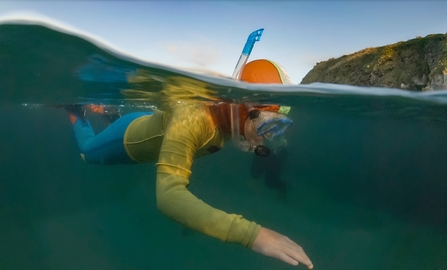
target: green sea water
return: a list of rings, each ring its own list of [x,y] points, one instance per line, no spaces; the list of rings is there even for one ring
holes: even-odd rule
[[[276,102],[293,107],[289,116],[295,121],[287,135],[288,145],[287,154],[262,162],[247,153],[239,152],[230,145],[220,152],[195,160],[189,190],[207,203],[226,212],[242,214],[246,218],[286,235],[301,245],[312,260],[316,269],[445,269],[447,264],[447,116],[446,93],[442,91],[425,94],[405,92],[400,90],[317,84],[308,86],[267,87],[238,83],[226,78],[199,75],[151,64],[119,54],[84,37],[66,33],[61,30],[26,24],[0,24],[0,269],[293,269],[282,262],[256,254],[238,245],[226,243],[189,230],[163,216],[155,206],[155,168],[153,164],[102,166],[84,163],[80,158],[67,113],[59,105],[72,102],[116,104],[129,111],[146,109],[141,107],[160,106],[179,100],[208,100],[219,99]],[[266,176],[258,172],[269,163],[278,177],[287,183],[287,188],[279,190],[268,185]],[[88,115],[97,132],[106,127],[96,115]]]

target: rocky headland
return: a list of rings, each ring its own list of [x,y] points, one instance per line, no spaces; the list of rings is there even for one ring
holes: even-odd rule
[[[393,88],[399,88],[417,91],[421,91],[447,89],[447,33],[445,34],[434,34],[423,37],[419,37],[406,41],[380,47],[368,48],[352,54],[330,59],[316,64],[314,68],[305,76],[301,82],[303,84],[317,82],[363,86],[373,86]]]

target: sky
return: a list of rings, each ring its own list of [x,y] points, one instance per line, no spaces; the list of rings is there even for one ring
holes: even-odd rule
[[[261,28],[265,29],[260,41],[256,43],[249,60],[262,59],[269,59],[278,63],[287,70],[293,83],[300,83],[302,79],[318,62],[348,54],[370,47],[381,46],[411,39],[420,36],[447,32],[447,1],[374,0],[364,1],[349,0],[341,1],[337,0],[327,1],[319,0],[271,1],[265,0],[251,1],[199,0],[201,1],[179,0],[158,1],[152,0],[124,1],[4,1],[0,2],[0,20],[19,18],[50,21],[101,40],[121,52],[143,60],[182,69],[207,70],[231,76],[250,32]]]

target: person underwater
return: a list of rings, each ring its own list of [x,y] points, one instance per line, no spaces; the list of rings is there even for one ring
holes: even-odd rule
[[[66,106],[82,158],[87,162],[101,164],[146,163],[155,162],[157,170],[156,177],[156,196],[158,209],[166,216],[190,228],[225,242],[236,242],[258,253],[281,260],[292,265],[304,264],[312,270],[313,264],[301,247],[284,235],[264,227],[237,214],[230,214],[212,207],[195,196],[188,189],[192,165],[195,158],[214,153],[223,148],[226,141],[232,141],[237,148],[261,156],[267,156],[278,147],[282,147],[285,141],[283,135],[293,122],[286,115],[289,108],[277,105],[248,103],[244,104],[235,104],[223,102],[195,102],[177,105],[165,111],[157,110],[153,112],[133,112],[118,118],[96,136],[89,122],[85,117],[85,108],[77,105]],[[242,71],[240,80],[250,83],[290,83],[286,72],[277,63],[262,59],[249,62]]]

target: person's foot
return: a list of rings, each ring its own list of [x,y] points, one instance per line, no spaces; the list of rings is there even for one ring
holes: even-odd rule
[[[103,118],[109,125],[121,117],[119,110],[116,106],[102,105],[96,105],[92,104],[90,105],[86,105],[86,108],[90,110],[92,112],[102,115]]]
[[[84,123],[86,123],[86,118],[85,120],[86,113],[85,109],[82,107],[85,105],[77,104],[71,104],[67,105],[63,108],[68,112],[69,112],[70,119],[73,125],[75,123],[78,118],[80,120]]]

